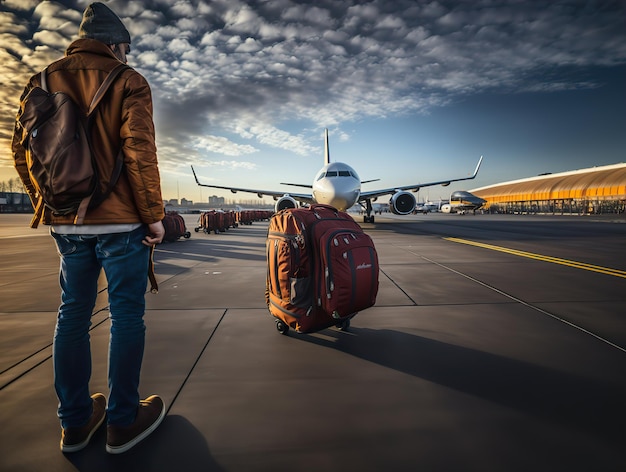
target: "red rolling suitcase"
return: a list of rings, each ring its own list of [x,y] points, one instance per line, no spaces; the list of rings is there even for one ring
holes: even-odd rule
[[[165,235],[163,239],[164,242],[172,242],[177,241],[180,237],[188,238],[192,235],[190,233],[186,228],[185,222],[182,216],[175,211],[168,211],[162,221],[165,231]]]
[[[335,325],[346,329],[350,319],[360,311],[374,305],[378,289],[378,276],[379,270],[377,254],[372,240],[348,214],[325,205],[313,205],[309,208],[287,209],[279,212],[270,219],[267,242],[267,259],[266,300],[270,313],[276,318],[278,331],[284,334],[290,327],[300,332],[313,332]]]
[[[205,233],[209,234],[213,231],[217,235],[220,231],[218,227],[217,214],[216,210],[209,210],[201,213],[198,221],[199,225],[195,229],[195,231],[198,232],[202,229]]]
[[[319,269],[315,271],[315,289],[317,306],[336,319],[345,319],[375,304],[378,288],[378,274],[379,270],[377,254],[372,240],[350,216],[350,220],[342,218],[333,218],[332,212],[324,207],[315,210],[323,218],[313,224],[311,235],[318,257],[317,261]]]

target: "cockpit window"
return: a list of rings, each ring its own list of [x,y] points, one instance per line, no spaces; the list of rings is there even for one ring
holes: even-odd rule
[[[318,181],[324,178],[327,175],[323,172],[322,172],[317,179]]]
[[[326,173],[326,177],[337,177],[337,171],[329,171],[327,172]]]
[[[344,177],[348,177],[350,176],[350,172],[346,170],[347,171],[339,171],[339,176]]]

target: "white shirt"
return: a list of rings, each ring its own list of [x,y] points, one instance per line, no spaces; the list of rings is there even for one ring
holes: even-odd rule
[[[82,235],[118,233],[134,231],[133,230],[143,225],[140,223],[129,223],[125,224],[113,224],[83,225],[52,225],[50,230],[58,234],[78,234]]]

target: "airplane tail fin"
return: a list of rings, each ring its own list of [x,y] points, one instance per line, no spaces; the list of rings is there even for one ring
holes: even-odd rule
[[[325,154],[324,152],[325,165],[329,164],[330,162],[329,144],[328,129],[325,129]]]

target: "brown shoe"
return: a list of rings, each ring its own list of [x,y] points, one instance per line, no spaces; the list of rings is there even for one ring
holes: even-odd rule
[[[106,398],[102,393],[97,393],[90,396],[93,400],[93,411],[88,423],[81,427],[64,428],[62,431],[62,436],[60,444],[61,451],[68,453],[75,452],[81,450],[87,446],[91,438],[103,422],[106,416]]]
[[[119,454],[127,451],[151,434],[158,426],[164,418],[166,412],[164,403],[158,395],[153,395],[140,402],[135,421],[131,424],[127,426],[107,425],[107,438],[106,451],[111,454]]]

